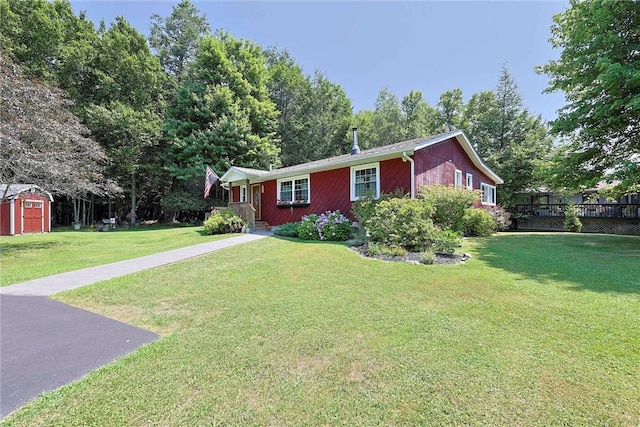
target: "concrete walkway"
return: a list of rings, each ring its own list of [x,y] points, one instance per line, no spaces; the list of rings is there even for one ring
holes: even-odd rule
[[[127,260],[91,267],[32,280],[0,288],[0,295],[37,296],[49,296],[60,292],[77,288],[95,283],[99,281],[107,280],[136,272],[198,256],[229,247],[263,238],[272,233],[262,233],[260,234],[245,234],[225,239],[172,250]]]
[[[61,291],[69,290],[143,270],[175,262],[266,237],[272,233],[257,234],[243,234],[239,236],[127,260],[50,276],[0,288],[0,420],[46,391],[54,390],[81,378],[91,371],[130,353],[142,345],[156,340],[159,335],[145,330],[46,298]]]

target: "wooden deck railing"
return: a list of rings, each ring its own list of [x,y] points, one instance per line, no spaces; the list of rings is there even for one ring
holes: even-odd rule
[[[229,202],[227,207],[231,209],[247,223],[249,224],[249,227],[255,227],[256,209],[248,202]]]
[[[608,204],[575,204],[579,211],[578,216],[588,218],[640,218],[640,204],[625,204],[612,203]],[[528,216],[551,217],[564,217],[564,213],[567,206],[566,204],[541,204],[539,205],[517,205],[513,213]]]

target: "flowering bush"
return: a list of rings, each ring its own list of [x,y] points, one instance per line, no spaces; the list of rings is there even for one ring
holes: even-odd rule
[[[319,234],[318,230],[316,226],[316,220],[318,219],[318,215],[314,214],[304,215],[301,221],[299,228],[298,227],[299,238],[303,240],[320,240]]]
[[[241,218],[232,211],[228,210],[221,210],[211,215],[203,224],[205,234],[223,234],[227,233],[240,232],[244,224]]]
[[[352,229],[351,221],[343,215],[337,210],[334,212],[328,211],[320,215],[314,214],[307,215],[302,218],[299,229],[299,238],[306,240],[317,240],[344,241],[349,239],[351,235]]]

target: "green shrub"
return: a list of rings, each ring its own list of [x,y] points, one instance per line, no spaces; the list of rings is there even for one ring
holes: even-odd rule
[[[375,213],[375,207],[378,202],[373,195],[366,195],[361,197],[356,201],[352,203],[351,210],[352,215],[354,216],[358,223],[358,228],[363,230],[367,228],[368,223]]]
[[[564,226],[565,230],[572,232],[580,233],[582,228],[582,224],[578,217],[579,211],[575,204],[571,203],[572,204],[568,204],[565,210],[565,215]]]
[[[300,223],[298,231],[300,239],[305,240],[320,240],[319,234],[318,230],[316,226],[316,222],[318,218],[317,214],[304,215]]]
[[[451,230],[439,230],[433,240],[433,248],[436,252],[445,253],[449,254],[454,253],[455,249],[461,246],[462,242],[462,238],[459,233]]]
[[[426,251],[428,252],[424,252],[421,258],[421,263],[426,265],[430,265],[434,264],[436,260],[436,254],[430,251]]]
[[[396,245],[386,245],[378,243],[373,242],[369,242],[367,246],[367,254],[374,257],[382,255],[395,256],[403,256],[407,255],[408,251],[403,247]]]
[[[475,191],[470,191],[464,188],[458,188],[451,186],[433,185],[425,186],[420,187],[417,198],[423,200],[433,207],[434,211],[432,218],[435,225],[443,229],[450,229],[454,231],[460,231],[462,226],[463,219],[466,209],[470,208],[476,200],[479,200],[479,194]]]
[[[463,217],[461,229],[462,233],[466,236],[489,236],[495,232],[497,228],[496,222],[493,216],[483,208],[467,208]]]
[[[418,199],[398,198],[379,201],[375,207],[375,212],[369,221],[368,228],[371,241],[381,243],[387,246],[401,246],[411,250],[422,250],[431,244],[435,231],[431,217],[433,210],[429,205]]]
[[[370,256],[378,256],[382,254],[382,250],[380,245],[374,242],[369,242],[367,246],[367,254]]]
[[[299,230],[300,222],[294,222],[292,223],[287,223],[283,224],[276,229],[275,228],[274,235],[286,237],[299,237]]]
[[[223,234],[242,231],[241,230],[244,224],[241,218],[232,211],[230,210],[221,210],[211,215],[203,224],[205,233],[208,234]]]
[[[393,245],[389,246],[383,245],[381,248],[381,253],[384,255],[394,256],[403,257],[401,256],[406,256],[408,252],[405,248],[401,246]]]

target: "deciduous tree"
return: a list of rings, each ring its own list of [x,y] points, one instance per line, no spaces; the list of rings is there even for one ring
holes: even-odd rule
[[[599,0],[585,2],[572,0],[566,11],[554,16],[553,20],[551,44],[562,51],[559,59],[551,61],[537,70],[542,73],[547,74],[550,78],[548,91],[564,91],[567,103],[558,113],[558,118],[552,124],[552,131],[569,139],[567,155],[559,166],[556,178],[570,188],[593,187],[599,180],[618,178],[624,180],[619,193],[632,193],[640,190],[640,167],[638,163],[640,151],[640,6],[637,1],[616,2]]]

